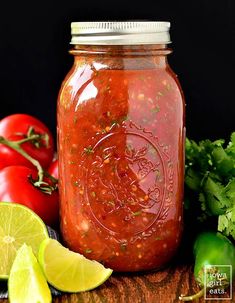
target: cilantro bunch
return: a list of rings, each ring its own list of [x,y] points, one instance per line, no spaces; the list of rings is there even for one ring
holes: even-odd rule
[[[206,140],[199,141],[198,143],[192,140],[186,139],[185,162],[185,205],[186,215],[191,214],[198,220],[196,221],[205,225],[211,223],[215,224],[217,230],[221,232],[225,235],[235,239],[235,132],[231,134],[230,141],[227,143],[222,139],[214,141]]]

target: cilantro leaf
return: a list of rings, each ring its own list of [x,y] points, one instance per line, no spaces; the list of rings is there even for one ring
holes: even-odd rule
[[[203,187],[204,194],[206,198],[206,204],[208,208],[213,215],[220,215],[226,212],[226,211],[231,205],[230,199],[226,196],[225,186],[214,180],[209,176],[208,176],[204,182]]]
[[[228,143],[223,139],[212,141],[208,139],[197,142],[186,138],[185,157],[185,202],[185,208],[187,215],[201,223],[210,227],[210,222],[217,222],[218,230],[222,232],[227,236],[232,236],[235,240],[235,132],[233,132]]]
[[[234,207],[229,211],[224,214],[219,216],[218,221],[218,231],[222,232],[223,234],[227,236],[232,236],[235,240],[235,204]]]

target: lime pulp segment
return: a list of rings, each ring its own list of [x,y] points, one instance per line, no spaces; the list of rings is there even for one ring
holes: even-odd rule
[[[78,253],[73,252],[68,249],[64,247],[57,241],[53,239],[45,239],[40,246],[39,253],[39,262],[49,283],[56,288],[62,291],[69,292],[76,292],[87,291],[93,289],[97,287],[103,283],[109,278],[112,273],[112,270],[103,266],[103,265],[96,261],[92,261],[86,258],[82,255]]]
[[[0,268],[0,279],[7,279],[14,259],[16,255],[17,250],[25,243],[31,246],[34,254],[37,255],[40,243],[45,239],[49,238],[46,226],[39,216],[34,213],[33,211],[26,207],[16,203],[0,202]]]
[[[23,244],[19,249],[17,253],[11,269],[8,282],[9,300],[12,303],[50,303],[52,300],[51,293],[49,287],[38,262],[32,251],[31,247],[25,244]]]

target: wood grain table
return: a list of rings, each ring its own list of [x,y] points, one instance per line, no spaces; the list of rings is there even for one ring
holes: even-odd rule
[[[186,230],[178,251],[167,267],[162,270],[142,273],[113,273],[109,279],[101,286],[91,291],[74,294],[65,294],[53,298],[53,303],[176,303],[180,303],[179,297],[181,294],[188,295],[197,293],[200,289],[195,280],[193,273],[194,259],[192,253],[192,246],[194,241],[193,228]],[[235,303],[235,282],[234,280],[231,300],[219,296],[220,300],[204,300],[204,297],[193,303]],[[0,300],[0,303],[7,303],[9,300]]]
[[[157,272],[132,274],[121,274],[115,273],[102,285],[98,288],[92,291],[76,294],[65,294],[59,297],[53,298],[53,303],[170,303],[183,302],[178,299],[180,294],[191,294],[196,293],[199,289],[193,278],[193,265],[181,264],[173,263],[163,270]],[[208,300],[200,299],[198,303],[205,302],[210,303],[235,302],[235,288],[233,288],[233,300],[227,300],[220,298],[223,300]],[[0,300],[0,303],[5,303],[9,300]]]

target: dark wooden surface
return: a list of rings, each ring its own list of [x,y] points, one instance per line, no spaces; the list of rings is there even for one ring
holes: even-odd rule
[[[199,289],[193,278],[193,265],[178,265],[170,264],[172,265],[160,271],[142,274],[114,274],[100,287],[92,291],[76,294],[65,295],[53,299],[53,303],[172,303],[181,302],[178,298],[180,294],[192,294],[198,291]],[[217,303],[228,302],[235,302],[235,288],[233,288],[233,300],[207,300],[201,299],[197,302]],[[0,300],[1,303],[9,302],[6,300]]]

